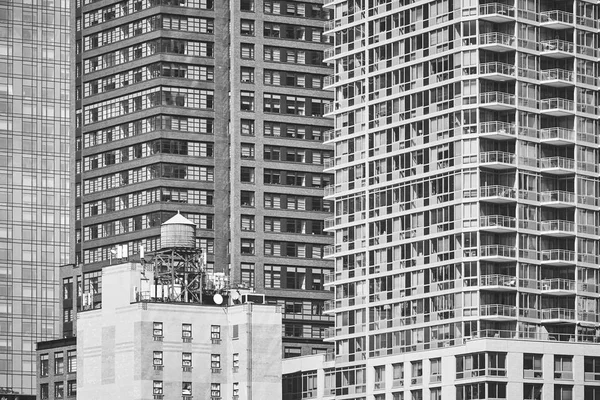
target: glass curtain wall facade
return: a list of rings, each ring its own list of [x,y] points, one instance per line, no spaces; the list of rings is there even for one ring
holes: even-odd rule
[[[336,371],[352,368],[359,394],[396,387],[393,399],[438,398],[437,377],[427,371],[447,371],[452,380],[464,379],[463,369],[473,369],[472,343],[511,338],[499,362],[495,355],[484,354],[479,364],[520,370],[524,352],[544,342],[596,343],[600,335],[598,320],[600,175],[598,170],[600,136],[598,120],[599,12],[597,1],[437,1],[333,0],[325,5],[336,13],[328,32],[336,42],[325,54],[336,70],[329,87],[336,92],[328,114],[335,117],[335,128],[325,139],[335,146],[335,184],[327,190],[325,199],[335,201],[334,244],[326,252],[335,263],[335,299],[327,309],[335,316]],[[444,399],[499,398],[556,398],[583,398],[583,384],[539,385],[509,382],[507,395],[506,375],[486,371],[476,385],[450,382],[443,387]],[[539,351],[549,363],[555,348],[541,346]],[[575,356],[575,370],[584,371],[584,357]],[[574,344],[571,353],[566,369],[573,371]],[[373,387],[365,383],[380,380]]]
[[[7,393],[36,394],[36,367],[35,342],[53,339],[59,334],[58,316],[58,266],[68,262],[69,200],[69,57],[70,48],[69,2],[65,0],[4,1],[0,4],[0,385]]]

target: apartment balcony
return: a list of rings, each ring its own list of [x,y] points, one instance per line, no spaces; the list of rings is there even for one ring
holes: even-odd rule
[[[516,218],[508,216],[500,215],[490,215],[486,216],[480,216],[480,227],[482,231],[497,233],[507,233],[514,232],[516,228]]]
[[[480,48],[485,50],[499,52],[506,52],[514,50],[515,43],[516,39],[514,35],[512,35],[500,32],[491,32],[479,35],[479,42]]]
[[[567,266],[575,264],[576,262],[575,252],[571,250],[561,249],[551,249],[547,250],[541,250],[541,262],[543,265],[562,266]]]
[[[561,308],[550,308],[546,309],[541,309],[541,317],[542,323],[554,324],[569,323],[575,323],[575,310],[571,309]]]
[[[575,173],[575,163],[574,159],[567,158],[565,157],[555,156],[553,157],[545,157],[540,159],[540,168],[542,168],[544,173],[548,173],[556,175],[567,175]]]
[[[574,43],[566,41],[559,39],[554,39],[550,40],[545,40],[540,42],[540,47],[541,55],[552,58],[561,59],[573,57],[574,53]]]
[[[599,288],[600,289],[599,285],[598,285],[594,283],[578,282],[577,285],[577,290],[580,292],[585,292],[581,294],[587,294],[587,295],[600,293],[599,292]]]
[[[573,100],[562,98],[551,98],[547,99],[543,99],[540,101],[541,109],[541,113],[552,116],[559,117],[568,116],[574,114],[575,108]]]
[[[484,275],[480,277],[480,288],[491,291],[515,291],[517,284],[517,279],[515,276],[496,274],[489,275]]]
[[[515,124],[499,121],[488,121],[480,124],[480,131],[479,133],[480,137],[485,138],[497,140],[505,140],[514,139],[516,135],[516,129]]]
[[[495,23],[503,23],[513,21],[515,17],[515,8],[516,7],[501,3],[490,3],[484,4],[479,6],[479,15],[481,20],[489,21]]]
[[[574,75],[573,71],[566,70],[557,68],[542,70],[540,76],[541,84],[544,85],[554,87],[568,87],[574,85]]]
[[[335,75],[333,74],[324,77],[324,85],[323,83],[324,89],[331,89],[331,87],[337,83],[337,79]]]
[[[559,10],[553,10],[547,11],[540,12],[540,20],[541,26],[552,29],[559,30],[568,29],[573,27],[574,18],[572,13]]]
[[[542,279],[540,288],[544,294],[550,294],[554,295],[561,296],[575,295],[576,285],[576,281],[568,279],[556,278],[551,279]]]
[[[517,318],[517,307],[513,305],[493,304],[487,305],[480,305],[480,316],[482,319],[498,321],[508,321],[513,320]]]
[[[575,206],[575,193],[559,190],[553,190],[551,191],[545,191],[540,193],[540,201],[543,206],[557,208],[567,208]]]
[[[516,190],[512,187],[501,185],[489,185],[487,186],[482,186],[480,189],[480,199],[484,201],[495,203],[510,203],[516,201]]]
[[[480,152],[480,163],[485,167],[497,170],[502,170],[515,168],[516,166],[515,154],[507,152],[501,151],[489,151],[485,152]]]
[[[516,254],[516,249],[514,246],[500,245],[481,245],[480,248],[480,257],[482,261],[502,262],[509,261],[514,261]]]
[[[480,73],[481,77],[490,80],[503,82],[504,81],[508,81],[516,79],[515,66],[513,65],[501,62],[490,62],[486,63],[480,64]]]
[[[553,127],[551,128],[547,128],[541,129],[540,134],[540,138],[542,143],[546,143],[559,146],[569,145],[575,143],[575,131],[571,129],[559,127]]]
[[[542,236],[543,235],[555,237],[569,237],[575,235],[575,223],[571,221],[563,220],[547,220],[540,223]]]
[[[496,111],[500,111],[514,109],[516,105],[516,98],[514,94],[504,92],[496,91],[486,92],[480,94],[480,102],[482,107]]]

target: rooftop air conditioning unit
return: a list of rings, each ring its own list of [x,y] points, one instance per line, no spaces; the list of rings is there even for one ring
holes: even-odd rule
[[[265,304],[265,295],[263,294],[245,293],[241,295],[241,300],[242,304],[248,303],[261,304]]]

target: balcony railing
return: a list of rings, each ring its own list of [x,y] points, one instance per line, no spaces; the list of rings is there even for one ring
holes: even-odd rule
[[[559,190],[554,190],[552,191],[545,191],[540,194],[540,202],[560,202],[573,203],[575,200],[575,193]]]
[[[484,186],[480,188],[480,197],[501,197],[511,199],[516,199],[516,190],[512,187],[501,185],[487,185],[489,186]]]
[[[501,151],[489,151],[485,152],[480,152],[480,163],[501,163],[515,165],[515,154],[507,152]]]
[[[546,11],[540,12],[540,22],[543,23],[554,22],[558,22],[568,24],[572,24],[574,20],[572,13],[567,12],[559,10],[553,10],[551,11]]]
[[[493,227],[512,228],[516,228],[516,218],[508,216],[500,215],[491,215],[487,216],[480,216],[480,227]]]
[[[515,124],[499,121],[487,121],[489,122],[484,122],[480,124],[480,132],[484,134],[501,134],[516,135],[516,129]]]
[[[493,91],[491,92],[487,92],[481,93],[480,98],[481,103],[484,104],[495,103],[499,103],[509,105],[515,105],[515,95],[509,93],[497,91]]]
[[[516,288],[517,279],[515,276],[498,274],[492,274],[490,275],[484,275],[480,277],[480,286],[501,286],[511,288]]]
[[[573,170],[575,166],[575,162],[573,159],[557,156],[552,157],[547,157],[541,158],[540,163],[540,168],[555,168],[568,169]]]
[[[480,15],[492,15],[496,14],[505,16],[514,17],[515,13],[515,9],[514,6],[510,6],[506,4],[500,3],[490,3],[486,4],[480,5],[479,11]]]
[[[489,62],[487,63],[480,64],[480,74],[500,74],[510,76],[515,76],[515,66],[513,65],[501,62]]]
[[[542,279],[541,284],[541,291],[575,291],[576,285],[576,281],[568,279],[558,278],[551,279]]]
[[[574,43],[558,39],[553,39],[551,40],[540,41],[541,51],[546,52],[560,51],[569,53],[573,53],[574,49]]]
[[[545,232],[561,231],[570,232],[575,232],[575,223],[571,221],[563,220],[548,220],[541,222],[541,230]]]
[[[508,46],[513,46],[515,41],[515,36],[504,33],[498,32],[489,32],[491,33],[480,34],[480,45],[492,45],[496,44]]]
[[[571,309],[561,308],[548,308],[546,309],[542,309],[541,315],[542,320],[552,320],[556,319],[565,320],[575,320],[575,310]]]
[[[490,304],[488,305],[484,305],[480,306],[480,316],[489,316],[510,317],[517,317],[517,307],[512,305],[494,304]]]
[[[512,246],[502,245],[484,245],[480,247],[480,253],[481,257],[507,257],[512,258],[516,257],[516,248]]]
[[[550,98],[548,99],[542,99],[540,103],[542,110],[555,110],[574,111],[574,101],[568,99],[560,98]]]
[[[574,74],[572,71],[557,68],[542,70],[539,78],[543,81],[554,80],[560,80],[564,81],[573,82]]]
[[[540,134],[540,139],[545,140],[556,140],[575,141],[575,131],[572,129],[557,127],[547,128],[541,129]]]
[[[487,339],[493,338],[498,339],[512,339],[519,340],[561,342],[582,343],[595,344],[600,342],[600,336],[592,335],[568,334],[539,332],[530,332],[503,330],[488,329],[474,332],[468,340]]]
[[[541,253],[542,261],[554,261],[575,262],[575,252],[571,250],[561,249],[553,249],[549,250],[542,250]]]

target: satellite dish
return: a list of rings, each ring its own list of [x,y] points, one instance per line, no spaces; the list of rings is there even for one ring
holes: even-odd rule
[[[240,299],[240,295],[239,291],[235,291],[231,292],[231,297],[233,301],[236,301]]]
[[[217,293],[213,296],[213,300],[215,304],[219,305],[223,303],[223,299],[222,295],[221,295]]]

